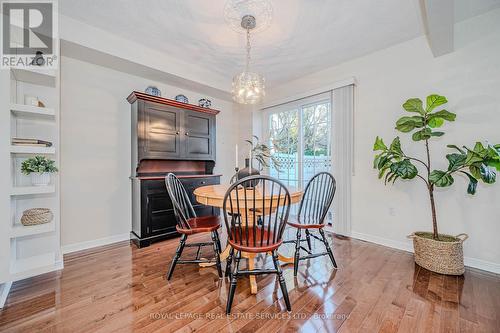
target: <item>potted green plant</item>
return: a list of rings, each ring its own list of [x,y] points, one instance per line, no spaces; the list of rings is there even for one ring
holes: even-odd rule
[[[32,185],[37,186],[47,186],[50,182],[50,174],[59,171],[55,165],[55,161],[49,159],[43,156],[34,156],[23,161],[21,165],[21,172],[26,175],[31,175],[31,179]]]
[[[244,140],[251,145],[251,149],[250,151],[251,155],[251,159],[255,159],[259,162],[260,170],[261,172],[264,167],[269,167],[272,165],[279,170],[281,166],[279,161],[274,155],[271,150],[269,146],[261,142],[260,141],[259,137],[254,135],[252,140]],[[250,164],[252,164],[252,160],[250,160]]]
[[[374,168],[378,169],[378,177],[388,183],[393,183],[398,180],[408,180],[417,178],[427,187],[431,211],[433,232],[415,232],[408,237],[413,239],[416,263],[423,267],[432,271],[444,274],[460,275],[464,272],[462,243],[468,236],[464,234],[453,236],[438,233],[438,226],[434,191],[436,187],[448,187],[454,183],[454,176],[463,175],[468,181],[467,193],[471,195],[475,194],[479,180],[489,185],[496,181],[496,171],[500,171],[500,144],[494,144],[476,142],[472,149],[466,146],[448,145],[453,151],[446,155],[448,162],[448,167],[444,169],[433,169],[431,162],[430,141],[446,134],[435,129],[442,127],[447,122],[455,121],[456,114],[443,109],[436,112],[437,108],[448,102],[444,96],[434,94],[427,97],[425,109],[422,100],[415,98],[408,99],[403,105],[405,111],[414,114],[401,117],[396,123],[396,130],[405,133],[412,133],[412,141],[424,143],[426,153],[424,158],[409,156],[402,149],[399,137],[395,137],[388,147],[380,137],[376,138],[373,150],[378,152],[374,160]]]
[[[245,168],[238,171],[238,180],[252,175],[258,175],[262,171],[264,167],[270,167],[271,163],[278,171],[280,168],[280,162],[273,154],[270,147],[260,141],[259,137],[254,135],[251,140],[244,140],[250,145],[249,158],[245,158]],[[259,169],[254,168],[253,160],[256,160],[259,164]],[[253,184],[254,187],[256,184]]]

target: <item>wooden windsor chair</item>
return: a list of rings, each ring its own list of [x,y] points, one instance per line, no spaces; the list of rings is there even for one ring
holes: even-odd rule
[[[224,218],[228,236],[228,242],[231,248],[227,262],[226,271],[229,275],[231,280],[226,309],[226,313],[230,314],[238,277],[246,275],[277,274],[278,279],[288,311],[292,311],[283,274],[279,264],[277,250],[282,243],[282,237],[289,214],[291,201],[289,192],[283,183],[269,176],[256,175],[247,177],[236,182],[230,186],[225,195],[223,204]],[[242,253],[271,253],[275,269],[252,269],[240,270],[240,262]],[[231,273],[233,257],[235,262]],[[257,182],[258,186],[248,186]],[[260,216],[262,223],[257,223]]]
[[[222,278],[222,269],[220,260],[221,246],[219,236],[217,231],[221,226],[221,222],[219,216],[209,216],[197,217],[184,186],[174,174],[170,173],[165,178],[166,187],[173,205],[175,217],[177,221],[176,230],[181,234],[181,238],[167,275],[167,280],[170,280],[177,264],[188,264],[211,263],[215,260],[219,278]],[[202,233],[210,233],[212,242],[186,243],[188,236]],[[198,247],[195,259],[181,260],[180,258],[185,247]],[[200,258],[201,250],[205,246],[213,246],[215,257],[214,259],[204,259]]]
[[[336,189],[336,180],[329,172],[322,172],[315,175],[308,183],[301,201],[296,219],[287,221],[287,224],[297,229],[295,240],[288,240],[283,243],[295,243],[294,268],[294,276],[297,276],[299,261],[314,258],[321,256],[328,255],[334,267],[337,268],[337,264],[334,258],[333,253],[324,233],[325,219],[334,197]],[[311,237],[320,241],[325,247],[326,251],[319,253],[312,253],[311,241]],[[306,239],[301,239],[302,230],[305,230]],[[307,241],[307,249],[300,244],[304,241]],[[311,232],[318,230],[321,238]],[[301,256],[301,250],[306,252],[307,256]]]

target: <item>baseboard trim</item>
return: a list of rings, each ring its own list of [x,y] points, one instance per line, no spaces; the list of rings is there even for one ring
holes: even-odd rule
[[[412,243],[410,240],[406,242],[393,240],[377,236],[351,231],[351,237],[360,240],[366,241],[377,244],[404,251],[413,253],[413,248]]]
[[[0,295],[0,308],[3,308],[10,291],[12,284],[12,282],[10,281],[2,284],[0,288],[1,288]]]
[[[351,237],[357,239],[365,241],[408,252],[413,253],[413,246],[411,241],[409,239],[407,242],[397,241],[377,236],[351,231]],[[500,274],[500,264],[495,263],[486,261],[479,259],[467,257],[464,257],[464,262],[465,266],[478,269],[497,274]]]
[[[68,254],[74,252],[88,249],[100,246],[108,245],[114,243],[122,241],[129,240],[130,238],[130,233],[124,233],[126,234],[121,234],[102,238],[94,240],[77,243],[65,245],[61,248],[63,254]]]
[[[55,270],[60,270],[64,269],[64,260],[61,258],[60,260],[56,261],[54,266],[55,268]]]
[[[486,261],[479,259],[467,257],[464,257],[464,262],[465,266],[482,270],[497,274],[500,274],[500,264],[498,264]]]

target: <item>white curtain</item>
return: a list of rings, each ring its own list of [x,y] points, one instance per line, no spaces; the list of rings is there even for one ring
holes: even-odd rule
[[[333,205],[334,216],[333,221],[333,231],[339,234],[349,236],[351,231],[351,179],[353,175],[354,166],[353,161],[353,150],[354,144],[353,140],[354,118],[354,85],[349,85],[332,90],[332,110],[333,114],[332,129],[332,141],[333,145],[332,150],[333,159],[332,168],[332,173],[335,177],[337,183],[337,187]]]

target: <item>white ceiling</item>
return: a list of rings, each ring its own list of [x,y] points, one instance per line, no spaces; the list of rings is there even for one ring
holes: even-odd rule
[[[415,0],[273,0],[272,4],[274,11],[273,21],[267,30],[253,36],[253,69],[265,75],[269,86],[279,85],[293,79],[390,46],[420,36],[423,32]],[[224,0],[60,0],[60,12],[75,19],[137,42],[185,61],[211,70],[227,78],[228,84],[234,74],[244,68],[244,36],[235,32],[225,23],[223,15]],[[456,18],[461,20],[499,6],[500,0],[456,0]]]

